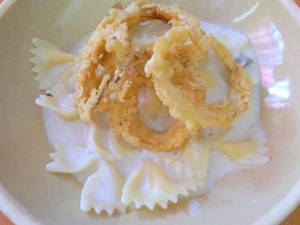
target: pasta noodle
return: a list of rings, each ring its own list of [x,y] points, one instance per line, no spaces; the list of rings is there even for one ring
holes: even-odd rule
[[[58,47],[51,43],[43,40],[39,38],[33,38],[32,42],[36,48],[31,49],[31,53],[35,56],[29,60],[36,65],[35,66],[32,71],[38,74],[35,79],[38,83],[39,89],[44,90],[52,88],[56,77],[59,73],[57,70],[53,73],[49,73],[49,68],[58,65],[69,63],[75,60],[73,56],[62,51]]]

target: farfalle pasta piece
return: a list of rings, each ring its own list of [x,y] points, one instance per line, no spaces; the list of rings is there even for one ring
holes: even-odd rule
[[[114,158],[113,154],[109,151],[106,148],[102,143],[99,143],[98,137],[103,137],[105,131],[102,132],[100,131],[95,123],[91,122],[88,136],[88,143],[89,147],[96,151],[96,152],[100,154],[101,158],[105,159],[106,160],[113,160]]]
[[[170,167],[174,167],[176,171],[181,172],[179,171],[184,171],[187,177],[194,178],[198,186],[201,186],[206,178],[209,158],[209,154],[210,150],[209,146],[206,144],[204,139],[197,136],[192,138],[187,142],[182,151],[180,151],[175,155],[171,155],[169,154],[162,157],[163,162]]]
[[[240,142],[227,142],[223,143],[218,146],[218,149],[222,152],[238,165],[246,167],[256,167],[262,165],[264,165],[269,162],[270,158],[270,157],[266,155],[267,154],[260,152],[268,149],[264,146],[259,146],[252,140],[246,140],[248,141]]]
[[[122,188],[124,183],[121,176],[115,167],[107,162],[102,162],[98,171],[89,177],[84,185],[81,195],[81,209],[86,212],[93,208],[98,214],[105,210],[110,216],[116,210],[122,213],[125,213],[126,208],[121,202]]]
[[[170,201],[176,204],[178,199],[178,195],[187,196],[189,195],[189,190],[196,191],[196,186],[194,183],[187,180],[181,181],[176,181],[172,179],[161,169],[159,165],[151,161],[148,161],[132,174],[126,182],[122,191],[122,203],[126,205],[133,203],[137,209],[142,208],[140,207],[145,206],[151,210],[157,205],[158,205],[165,209],[168,205],[169,200]]]
[[[72,62],[75,58],[73,56],[60,50],[58,47],[51,43],[43,40],[39,38],[34,38],[32,41],[35,47],[35,48],[31,49],[31,53],[35,56],[29,60],[36,66],[31,70],[39,75],[34,78],[38,83],[39,89],[44,90],[51,88],[54,84],[56,78],[59,73],[57,70],[52,73],[49,71],[51,67],[61,65]]]
[[[235,161],[237,161],[248,155],[252,153],[255,148],[255,143],[251,140],[248,140],[244,141],[238,141],[224,142],[219,144],[217,148],[226,155],[232,160]]]
[[[36,104],[43,107],[47,108],[58,114],[58,115],[64,119],[68,120],[72,120],[78,118],[78,114],[76,110],[77,109],[65,109],[61,108],[58,106],[56,101],[55,98],[51,97],[47,95],[40,95],[35,101]]]
[[[79,145],[56,145],[55,148],[56,148],[56,152],[54,153],[50,153],[50,157],[54,160],[46,166],[47,170],[51,172],[68,173],[76,173],[81,171],[85,169],[95,162],[95,157],[87,152],[87,150],[85,146]]]
[[[78,112],[75,103],[76,94],[74,92],[74,80],[72,75],[77,66],[71,65],[62,73],[58,75],[59,80],[50,91],[46,91],[46,95],[40,95],[35,101],[37,105],[47,108],[51,110],[57,114],[62,118],[68,120],[73,120],[78,118]]]
[[[111,129],[110,134],[108,140],[108,144],[110,149],[114,156],[117,160],[124,160],[126,157],[128,153],[128,152],[136,150],[133,146],[129,145],[128,143],[123,140],[118,139],[112,130]]]
[[[115,136],[113,130],[109,126],[108,122],[107,115],[103,114],[98,114],[89,124],[89,131],[86,137],[87,142],[90,149],[91,149],[99,154],[101,158],[107,161],[120,160],[124,160],[128,153],[132,153],[132,151],[136,149],[123,140],[119,139]]]
[[[248,167],[256,167],[265,164],[269,162],[270,158],[267,154],[269,150],[267,143],[266,135],[263,130],[260,124],[256,124],[252,130],[250,135],[248,139],[243,141],[226,141],[219,143],[214,146],[215,149],[219,150],[237,164],[241,166]]]

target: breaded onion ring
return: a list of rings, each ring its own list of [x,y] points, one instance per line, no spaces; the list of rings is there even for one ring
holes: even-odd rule
[[[229,126],[238,115],[250,106],[250,85],[247,80],[247,76],[244,70],[234,59],[225,46],[213,37],[202,36],[192,28],[180,26],[182,27],[174,27],[165,34],[157,39],[153,48],[153,53],[152,57],[148,62],[145,68],[147,76],[152,76],[153,81],[156,92],[163,104],[169,107],[170,114],[175,118],[185,121],[187,127],[192,128],[200,126],[204,127],[215,126],[221,126],[225,127]],[[230,86],[229,96],[223,103],[207,105],[205,102],[205,89],[198,85],[194,88],[188,88],[178,82],[178,77],[183,77],[185,80],[190,79],[199,80],[200,66],[204,62],[207,55],[207,47],[211,48],[225,67],[228,73],[228,78]],[[177,58],[181,59],[181,63],[175,60]],[[187,50],[189,45],[192,51]]]
[[[113,74],[117,67],[122,65],[126,60],[130,60],[130,47],[128,24],[120,22],[126,13],[121,10],[115,9],[110,9],[110,15],[103,19],[82,50],[80,63],[77,76],[76,85],[77,96],[76,101],[81,120],[88,120],[91,118],[92,110],[98,103],[99,99],[95,99],[97,98],[91,94],[97,90],[103,78],[96,75],[97,67],[100,65],[104,67],[108,73]],[[126,10],[130,12],[131,18],[139,15],[139,8],[137,6]]]
[[[186,128],[184,122],[177,120],[164,132],[155,131],[141,122],[139,119],[138,98],[138,91],[140,86],[145,85],[149,88],[153,88],[152,82],[144,75],[144,68],[146,61],[144,55],[136,59],[130,66],[128,66],[123,77],[119,81],[114,93],[115,98],[111,102],[109,105],[109,122],[115,133],[134,146],[154,151],[169,151],[182,146],[187,139],[196,134],[199,131],[195,129],[190,130]]]

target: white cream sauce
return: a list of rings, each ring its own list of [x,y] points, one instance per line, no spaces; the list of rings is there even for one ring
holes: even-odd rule
[[[116,168],[125,183],[139,168],[147,164],[149,160],[155,162],[170,179],[176,182],[182,182],[195,183],[198,188],[190,197],[192,201],[189,205],[188,210],[192,215],[197,214],[201,209],[201,205],[195,198],[209,191],[215,182],[227,174],[249,166],[257,166],[268,162],[265,136],[259,121],[260,111],[260,68],[255,54],[246,35],[234,30],[214,24],[203,22],[201,25],[203,30],[214,35],[228,47],[232,54],[242,52],[253,60],[252,64],[246,67],[246,71],[257,83],[253,85],[251,99],[252,103],[251,108],[244,112],[233,124],[231,128],[227,130],[219,128],[208,128],[201,132],[198,137],[193,139],[202,141],[196,151],[190,146],[186,150],[199,155],[199,165],[205,157],[205,149],[209,149],[208,167],[203,169],[204,174],[197,178],[193,169],[198,168],[196,163],[189,167],[190,161],[194,156],[184,155],[180,149],[177,153],[154,153],[146,150],[136,149],[121,140],[117,140],[107,122],[106,114],[98,115],[94,118],[93,125],[77,120],[65,120],[47,108],[43,109],[43,115],[46,132],[51,146],[74,146],[73,151],[85,151],[77,156],[69,150],[65,150],[60,153],[54,153],[53,159],[59,158],[59,163],[71,165],[75,168],[85,168],[72,173],[83,185],[89,180],[89,188],[93,187],[89,177],[96,172],[103,161],[108,162]],[[140,89],[140,102],[139,107],[141,111],[140,116],[141,121],[156,130],[165,130],[172,121],[166,108],[161,105],[145,87]],[[222,101],[229,91],[224,68],[212,53],[211,60],[204,66],[211,76],[212,82],[206,94],[207,104]],[[169,27],[165,25],[161,27],[157,22],[152,22],[134,31],[132,37],[134,43],[134,49],[138,49],[138,45],[147,42],[162,33]],[[255,148],[241,158],[233,161],[223,153],[227,148],[221,145],[230,141],[232,145],[249,140]],[[72,94],[74,90],[74,81],[70,80],[68,85],[65,85],[67,94],[60,96],[58,103],[62,108],[68,108],[74,99]],[[80,49],[88,38],[86,36],[72,51],[72,55],[78,55]],[[57,172],[57,162],[51,162],[46,166],[49,171]],[[155,109],[150,110],[146,103],[150,99],[155,105]],[[64,86],[63,82],[54,87],[51,93],[60,88]],[[87,206],[81,205],[83,210],[90,210]],[[89,164],[92,157],[97,163]],[[94,198],[102,198],[106,198],[94,194]],[[225,150],[221,152],[221,146]],[[202,186],[198,183],[204,182]],[[232,150],[230,154],[235,154]]]

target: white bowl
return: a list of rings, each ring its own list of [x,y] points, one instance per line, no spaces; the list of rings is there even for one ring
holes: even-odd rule
[[[33,103],[38,94],[31,70],[32,66],[29,61],[32,37],[39,37],[57,44],[64,50],[69,50],[86,34],[92,31],[114,2],[106,0],[46,1],[29,0],[25,1],[6,0],[0,7],[0,93],[1,99],[0,118],[0,208],[15,224],[163,224],[243,224],[277,224],[293,210],[300,200],[300,144],[299,140],[300,128],[300,96],[299,55],[300,45],[299,12],[292,1],[241,0],[200,0],[186,1],[174,0],[162,1],[166,4],[176,3],[189,12],[204,20],[228,25],[248,33],[257,52],[261,63],[265,91],[262,99],[263,105],[262,119],[267,131],[271,157],[271,162],[260,168],[242,171],[227,176],[219,182],[214,187],[205,197],[202,212],[196,216],[188,215],[183,206],[185,202],[170,206],[167,210],[156,209],[151,211],[145,209],[125,215],[114,214],[111,218],[105,214],[97,215],[92,212],[86,214],[79,209],[81,185],[70,176],[49,174],[44,167],[49,160],[48,154],[52,151],[44,132],[41,109]]]

